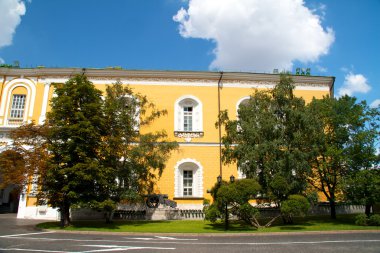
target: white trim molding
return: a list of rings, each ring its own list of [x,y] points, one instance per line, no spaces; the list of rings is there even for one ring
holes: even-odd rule
[[[44,92],[42,104],[41,113],[39,120],[39,124],[43,124],[46,118],[46,115],[48,103],[49,92],[51,83],[49,82],[45,82],[44,87]]]
[[[175,101],[174,108],[174,130],[179,132],[183,132],[184,128],[183,124],[184,122],[183,107],[188,104],[192,106],[193,106],[192,132],[202,132],[203,130],[203,105],[201,101],[196,97],[192,95],[184,95],[179,98]]]
[[[238,111],[241,103],[246,100],[248,100],[252,97],[248,96],[246,96],[241,98],[240,98],[236,104],[236,115],[238,115]]]
[[[27,121],[28,116],[31,117],[33,116],[35,102],[36,92],[36,86],[34,82],[28,79],[22,78],[18,78],[10,81],[5,84],[2,97],[1,100],[0,112],[0,116],[4,116],[4,124],[7,124],[8,115],[9,107],[11,100],[11,95],[13,90],[18,87],[22,87],[26,88],[27,92],[27,94],[25,106],[24,121]]]
[[[189,158],[185,158],[177,162],[174,168],[174,196],[175,198],[188,197],[203,197],[203,167],[199,162],[194,159]],[[191,196],[183,196],[183,171],[186,170],[192,170],[193,172],[193,195]]]

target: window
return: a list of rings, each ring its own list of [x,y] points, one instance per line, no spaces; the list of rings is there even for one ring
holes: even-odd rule
[[[202,108],[202,104],[199,99],[195,97],[190,95],[185,96],[181,97],[175,102],[175,114],[174,131],[181,132],[203,132],[203,121]]]
[[[184,123],[183,127],[184,131],[192,131],[193,127],[193,107],[189,106],[183,108],[184,117],[183,121]]]
[[[24,115],[25,103],[26,95],[13,95],[12,104],[10,114],[10,118],[17,119],[23,119]]]
[[[186,170],[184,171],[183,172],[183,196],[192,196],[193,194],[193,171],[191,170]]]
[[[203,169],[200,163],[192,159],[187,158],[180,161],[176,164],[175,169],[174,178],[175,176],[174,189],[174,197],[179,198],[189,198],[187,197],[196,198],[203,197]]]

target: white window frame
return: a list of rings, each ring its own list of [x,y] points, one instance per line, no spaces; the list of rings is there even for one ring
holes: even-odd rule
[[[192,170],[183,170],[183,196],[193,196],[194,178],[194,171]]]
[[[133,115],[134,120],[136,123],[133,128],[134,128],[135,131],[139,131],[140,129],[140,106],[137,106],[136,110],[135,115]],[[140,100],[135,97],[131,95],[125,95],[124,97],[130,100],[136,100],[138,103],[139,101]]]
[[[238,119],[238,112],[240,105],[251,98],[250,96],[244,96],[246,97],[241,97],[243,98],[239,99],[236,105],[236,116]]]
[[[203,168],[201,164],[197,161],[193,159],[187,158],[177,162],[175,167],[174,178],[175,176],[174,185],[174,197],[179,198],[203,198]],[[192,171],[193,175],[192,176],[193,181],[192,182],[192,195],[184,195],[184,171]]]
[[[13,94],[12,97],[10,112],[10,114],[9,118],[12,119],[24,119],[25,114],[26,102],[26,94]]]
[[[203,132],[203,106],[201,101],[197,97],[190,95],[186,95],[179,98],[175,101],[174,110],[174,130],[181,132]],[[191,130],[185,128],[185,114],[184,107],[192,107],[192,116],[191,114],[192,123]]]

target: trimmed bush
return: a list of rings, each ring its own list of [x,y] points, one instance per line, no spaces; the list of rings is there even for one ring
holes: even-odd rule
[[[370,216],[368,220],[368,224],[371,226],[380,226],[380,215],[376,214],[371,216]]]
[[[366,214],[358,214],[355,218],[355,224],[360,226],[364,226],[368,225],[367,222],[367,218]]]

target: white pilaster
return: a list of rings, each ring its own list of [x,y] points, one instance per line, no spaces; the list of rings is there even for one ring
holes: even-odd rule
[[[21,191],[20,196],[18,210],[17,214],[17,218],[21,218],[21,219],[25,218],[26,204],[27,200],[26,202],[27,195],[26,197],[26,186],[23,187],[25,188]]]
[[[44,86],[44,92],[42,106],[41,110],[41,114],[39,118],[39,124],[43,124],[46,118],[46,114],[48,102],[48,98],[50,86],[51,83],[50,82],[46,82]]]

